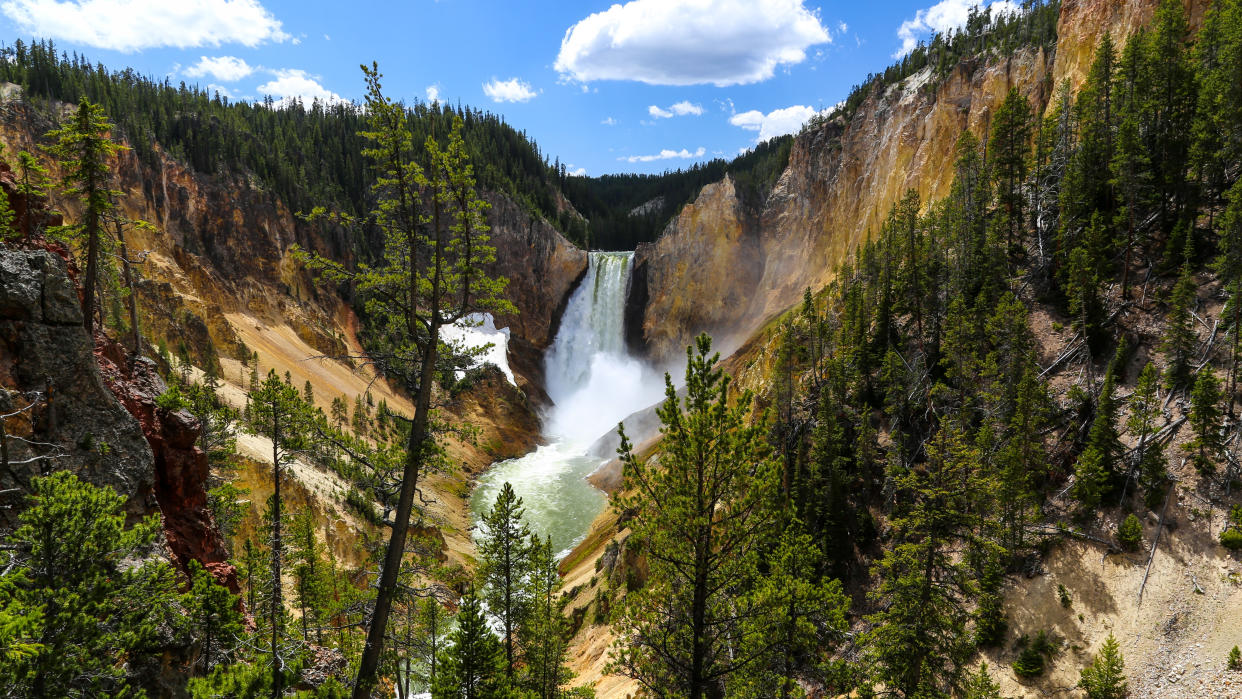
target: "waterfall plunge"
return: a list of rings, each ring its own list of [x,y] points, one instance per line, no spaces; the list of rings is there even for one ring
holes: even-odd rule
[[[569,300],[558,334],[545,360],[546,388],[554,406],[544,415],[545,437],[549,443],[520,458],[497,463],[481,476],[470,501],[475,523],[491,506],[504,481],[510,482],[525,505],[527,523],[539,536],[550,535],[557,550],[564,556],[585,534],[591,522],[605,505],[605,497],[584,479],[604,461],[586,453],[593,442],[616,426],[624,417],[661,399],[663,392],[663,379],[642,362],[626,353],[623,322],[626,287],[633,253],[592,252],[587,274]]]

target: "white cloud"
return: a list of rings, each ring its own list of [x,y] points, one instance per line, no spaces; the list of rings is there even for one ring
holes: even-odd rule
[[[672,105],[667,109],[663,109],[655,105],[651,105],[648,109],[648,113],[653,117],[658,118],[670,118],[674,116],[698,115],[702,115],[704,110],[700,105],[691,103],[687,101],[682,101]]]
[[[733,115],[728,122],[744,129],[758,132],[757,143],[782,135],[796,133],[818,111],[811,107],[802,105],[796,105],[776,110],[765,114],[757,110],[751,110]]]
[[[225,56],[213,57],[201,56],[198,63],[188,68],[184,72],[187,77],[197,78],[209,75],[222,82],[234,82],[252,74],[256,70],[243,59],[231,56]]]
[[[936,33],[945,33],[952,29],[964,27],[972,7],[991,7],[993,16],[1003,13],[1014,13],[1020,10],[1018,3],[1008,0],[943,0],[928,8],[918,10],[914,19],[904,20],[896,32],[903,43],[893,55],[895,59],[910,53],[917,45],[920,38]]]
[[[290,39],[276,18],[256,0],[1,0],[0,10],[24,32],[99,48],[128,52],[160,47],[189,48],[233,43],[254,47],[266,42],[282,42]]]
[[[844,34],[848,32],[848,25],[843,21],[839,21],[837,27],[839,33]]]
[[[425,91],[427,100],[432,103],[438,102],[440,98],[440,88],[439,84],[434,84],[427,87]]]
[[[586,176],[587,172],[584,167],[579,167],[575,168],[571,163],[567,167],[567,174],[571,176]]]
[[[493,78],[490,82],[483,85],[483,92],[495,102],[525,102],[534,98],[537,94],[529,84],[517,78],[513,78],[503,81]]]
[[[713,84],[723,86],[760,82],[772,77],[777,66],[798,64],[806,58],[806,48],[832,40],[817,14],[804,6],[804,0],[633,0],[585,17],[566,31],[554,68],[564,77],[584,82],[599,80],[629,80],[661,85]]]
[[[602,125],[610,126],[614,126],[618,122],[614,118],[610,116],[601,121]]]
[[[257,92],[262,95],[269,95],[277,99],[280,107],[290,106],[297,98],[305,105],[309,105],[316,99],[322,102],[331,104],[346,101],[337,94],[324,87],[318,80],[317,76],[312,76],[301,69],[280,69],[272,71],[274,79],[257,87]]]
[[[218,93],[222,98],[235,99],[235,94],[229,89],[227,87],[212,83],[207,86],[208,93]]]
[[[668,149],[661,150],[659,154],[651,155],[640,155],[618,158],[618,160],[632,163],[661,161],[662,160],[699,158],[704,156],[706,152],[705,147],[699,147],[696,151],[692,152],[684,148],[679,151]]]

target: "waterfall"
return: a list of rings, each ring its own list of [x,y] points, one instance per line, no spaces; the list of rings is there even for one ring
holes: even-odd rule
[[[527,523],[539,536],[550,535],[558,552],[564,556],[586,533],[591,522],[604,506],[607,498],[584,479],[604,460],[587,455],[590,445],[628,415],[661,399],[663,388],[662,378],[626,351],[623,318],[626,292],[633,252],[591,252],[587,272],[567,304],[558,333],[545,358],[545,387],[554,405],[544,415],[544,437],[549,443],[522,457],[497,463],[480,477],[471,499],[472,515],[477,525],[482,514],[490,509],[503,483],[509,481],[525,505]]]

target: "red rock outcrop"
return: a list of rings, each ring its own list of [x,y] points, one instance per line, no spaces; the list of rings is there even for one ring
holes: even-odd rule
[[[130,414],[137,420],[154,457],[155,495],[162,514],[165,539],[176,563],[185,571],[191,559],[197,561],[232,592],[239,593],[236,570],[227,560],[227,551],[207,507],[207,486],[209,471],[207,456],[197,445],[201,430],[194,417],[186,411],[170,411],[159,407],[155,400],[167,390],[151,359],[127,357],[123,348],[111,339],[96,337],[95,352],[106,385]]]

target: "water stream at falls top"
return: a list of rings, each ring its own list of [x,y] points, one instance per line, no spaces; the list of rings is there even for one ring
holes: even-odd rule
[[[504,482],[509,482],[524,503],[527,524],[538,536],[550,536],[555,549],[563,556],[585,536],[591,522],[605,506],[606,496],[584,479],[603,462],[598,457],[588,456],[589,447],[628,415],[659,400],[663,392],[663,378],[625,350],[623,319],[625,295],[633,252],[591,252],[588,271],[568,303],[557,335],[545,358],[546,390],[554,405],[544,416],[544,436],[548,443],[525,456],[493,464],[478,480],[469,504],[477,535],[481,533],[481,516],[491,508]]]

